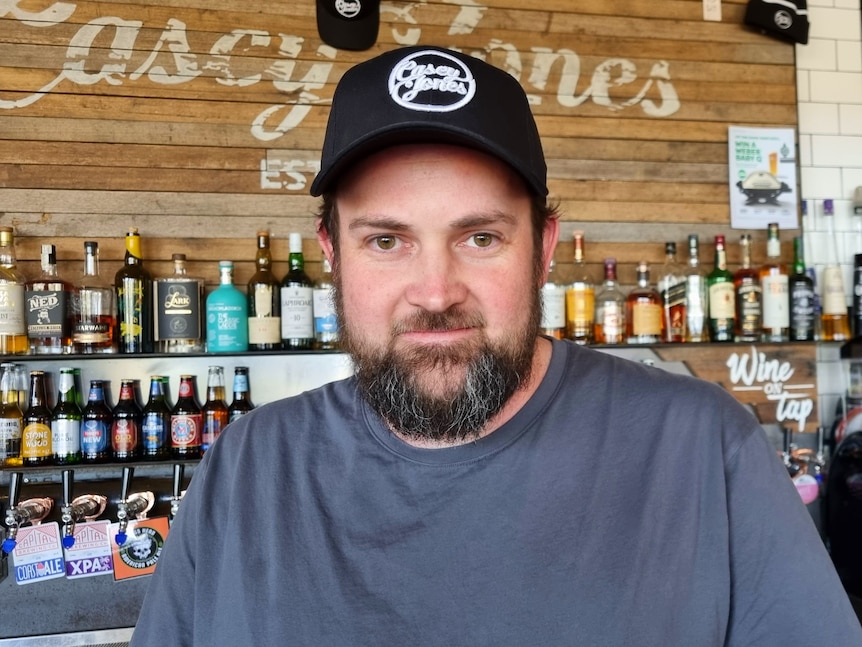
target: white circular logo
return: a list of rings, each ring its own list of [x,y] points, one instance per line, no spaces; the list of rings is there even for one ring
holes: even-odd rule
[[[356,17],[361,12],[361,2],[358,0],[336,0],[335,4],[335,8],[338,13],[345,18],[351,19]]]
[[[431,50],[424,50],[410,54],[395,65],[389,76],[388,87],[390,95],[395,102],[406,109],[425,112],[448,112],[456,110],[468,104],[476,93],[476,82],[470,70],[462,61],[448,54]]]
[[[775,23],[778,28],[783,29],[787,29],[791,27],[793,23],[793,19],[790,13],[784,10],[780,10],[775,13],[774,18]]]

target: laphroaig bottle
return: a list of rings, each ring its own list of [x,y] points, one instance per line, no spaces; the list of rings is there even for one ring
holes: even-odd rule
[[[15,254],[13,228],[4,225],[0,230],[0,355],[17,354],[25,354],[29,352],[29,341],[27,337],[25,318],[25,278],[18,268]]]
[[[51,411],[47,403],[45,377],[44,371],[34,369],[30,374],[29,401],[27,409],[24,413],[21,451],[22,465],[28,467],[49,465],[53,459],[51,423]]]
[[[830,198],[823,201],[823,213],[827,231],[826,247],[828,256],[826,264],[822,272],[821,305],[822,310],[821,319],[821,340],[826,341],[842,341],[850,339],[850,328],[846,297],[844,287],[843,274],[838,253],[836,233],[835,228],[833,202]]]
[[[75,290],[72,302],[72,332],[73,352],[83,354],[91,354],[112,353],[116,351],[115,341],[116,317],[114,291],[101,277],[99,266],[99,250],[97,241],[84,241],[85,255],[83,276]]]
[[[21,453],[21,447],[23,424],[23,413],[20,406],[18,388],[16,383],[17,379],[14,365],[6,363],[0,366],[0,467],[17,467],[22,464]]]
[[[320,279],[313,288],[313,308],[315,341],[313,346],[317,350],[333,350],[338,347],[339,329],[334,300],[334,287],[331,277],[332,270],[329,260],[324,258],[322,262],[322,274]],[[562,326],[564,331],[565,321],[564,311],[565,307],[564,296],[563,293],[562,304]]]
[[[302,250],[302,239],[299,233],[294,232],[289,235],[289,271],[282,280],[280,289],[281,301],[281,327],[282,347],[287,350],[307,350],[313,348],[314,340],[313,284],[304,269],[304,258]]]
[[[662,305],[661,298],[657,291],[651,286],[649,278],[649,267],[646,261],[641,261],[637,267],[637,285],[627,296],[626,324],[627,328],[627,341],[634,344],[657,343],[661,340],[662,332]]]
[[[82,413],[79,403],[78,393],[75,383],[75,370],[71,368],[59,368],[58,398],[52,413],[51,422],[53,461],[55,465],[67,465],[79,463],[82,457],[81,446],[81,431]]]
[[[566,326],[566,288],[557,279],[555,261],[551,259],[546,280],[541,289],[542,307],[542,316],[540,326],[542,334],[561,340],[565,336]],[[315,289],[315,332],[317,336],[318,307],[318,290]],[[335,319],[334,312],[330,304],[331,317]]]
[[[688,239],[689,254],[687,267],[685,271],[686,289],[685,295],[686,327],[686,342],[701,342],[708,341],[708,326],[707,322],[708,310],[708,298],[706,274],[699,260],[699,239],[697,234],[689,234]]]
[[[751,236],[743,233],[740,238],[741,266],[734,275],[736,324],[735,339],[739,341],[760,341],[762,332],[762,293],[758,271],[751,266]]]
[[[676,243],[668,240],[665,244],[665,262],[661,269],[660,277],[657,283],[657,288],[662,299],[663,315],[663,342],[684,342],[686,337],[686,284],[685,273],[676,256]]]
[[[114,284],[117,300],[118,348],[120,353],[150,353],[154,351],[153,334],[152,281],[150,274],[143,266],[140,236],[136,228],[130,228],[125,238],[126,251],[124,264],[116,274]]]
[[[816,309],[816,297],[813,280],[806,270],[803,241],[802,237],[794,237],[794,257],[793,270],[788,280],[790,322],[789,323],[789,337],[791,341],[814,341],[815,335],[817,318]]]
[[[617,282],[616,265],[616,258],[605,258],[604,263],[604,269],[605,279],[595,298],[596,306],[594,342],[601,344],[620,344],[625,342],[626,330],[626,299]]]
[[[182,353],[199,352],[203,350],[203,335],[204,281],[200,278],[189,276],[186,267],[186,254],[176,253],[172,255],[174,270],[171,276],[156,279],[154,283],[154,327],[154,337],[157,351],[165,353]]]
[[[229,423],[234,421],[251,411],[254,407],[250,398],[250,390],[248,376],[248,367],[239,366],[234,368],[233,391],[233,399],[228,408],[229,414]]]
[[[202,409],[203,429],[201,445],[201,453],[205,452],[217,439],[229,421],[229,411],[226,400],[224,370],[222,366],[209,366],[208,371],[206,400]]]
[[[170,439],[171,411],[166,399],[165,388],[165,376],[155,375],[150,378],[149,397],[142,414],[142,450],[141,455],[143,460],[163,460],[170,457]]]
[[[122,379],[119,399],[112,412],[111,443],[111,453],[113,461],[124,462],[135,461],[140,457],[141,447],[142,410],[138,402],[136,390],[136,380],[130,379]]]
[[[767,232],[767,261],[759,270],[762,291],[763,305],[763,337],[766,342],[783,342],[788,340],[790,319],[789,314],[788,273],[786,267],[780,261],[781,252],[778,223],[769,223]]]
[[[179,459],[199,458],[201,451],[203,424],[203,417],[201,408],[196,396],[196,381],[194,375],[187,374],[180,376],[180,386],[177,401],[171,413],[171,452],[173,457]]]
[[[257,236],[256,268],[247,285],[248,309],[248,326],[249,350],[269,350],[281,348],[281,300],[279,283],[272,272],[272,258],[270,248],[270,236],[268,231],[258,231]]]
[[[39,354],[59,354],[71,352],[72,314],[72,284],[58,276],[55,245],[41,244],[41,275],[25,284],[27,334],[32,352]]]
[[[248,350],[248,320],[246,295],[233,285],[233,261],[219,261],[220,285],[208,295],[206,302],[206,319],[207,351],[214,353],[226,353],[243,352]]]
[[[735,296],[733,276],[727,268],[725,237],[718,234],[715,238],[715,262],[714,267],[707,277],[708,296],[709,300],[708,310],[709,334],[712,342],[734,342],[735,314]]]
[[[110,449],[111,445],[110,440],[113,418],[112,412],[105,399],[105,381],[98,379],[90,380],[87,402],[82,412],[81,437],[82,461],[89,464],[106,463],[111,457]]]

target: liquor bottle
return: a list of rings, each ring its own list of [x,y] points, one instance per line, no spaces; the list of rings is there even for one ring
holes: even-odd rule
[[[272,272],[272,258],[270,248],[270,236],[268,231],[258,231],[257,236],[256,268],[247,285],[249,351],[281,349],[281,301],[279,283]]]
[[[4,226],[0,228],[0,355],[17,354],[29,354],[29,341],[27,337],[25,318],[25,278],[18,268],[14,248],[14,237],[12,227]]]
[[[21,450],[22,464],[26,467],[50,465],[53,457],[51,423],[51,411],[47,403],[45,377],[44,371],[34,369],[30,374],[29,400],[27,408],[23,415],[23,424]]]
[[[789,312],[788,273],[786,268],[780,261],[781,251],[780,247],[779,228],[778,223],[769,223],[767,237],[767,262],[759,269],[763,302],[763,339],[768,342],[783,342],[788,340],[789,330]]]
[[[280,289],[281,309],[281,331],[282,345],[285,350],[305,350],[312,349],[314,343],[313,284],[304,269],[304,260],[301,235],[294,232],[289,235],[289,271],[282,280]]]
[[[699,261],[699,239],[697,234],[689,234],[688,239],[689,256],[685,276],[686,287],[685,294],[686,328],[686,342],[703,342],[708,341],[708,326],[707,322],[708,304],[707,282],[705,272]]]
[[[113,420],[113,414],[105,399],[105,381],[98,379],[90,380],[87,402],[82,412],[81,435],[82,461],[89,464],[106,463],[110,458],[110,439]]]
[[[141,447],[142,410],[138,402],[136,390],[136,380],[130,379],[122,379],[119,399],[112,412],[111,441],[111,455],[113,460],[119,462],[135,461],[140,457]]]
[[[0,467],[17,467],[22,464],[21,451],[21,445],[23,425],[23,413],[20,406],[16,372],[13,364],[4,363],[0,368]]]
[[[710,339],[714,342],[733,342],[735,326],[735,295],[733,277],[732,273],[727,269],[727,261],[724,235],[715,235],[715,261],[713,270],[707,275],[708,301],[708,322]]]
[[[117,300],[118,342],[119,352],[132,354],[141,353],[150,353],[154,351],[153,334],[152,283],[150,274],[143,266],[140,236],[136,228],[130,228],[125,238],[126,251],[124,264],[116,274],[114,284]]]
[[[233,263],[229,261],[219,261],[220,285],[210,293],[206,300],[206,316],[207,352],[224,353],[243,352],[248,350],[248,320],[246,296],[233,285]]]
[[[637,285],[627,296],[626,309],[627,342],[636,344],[659,343],[662,338],[662,316],[663,310],[661,297],[655,288],[650,285],[649,274],[649,267],[646,261],[641,261],[637,267]]]
[[[313,346],[315,350],[333,350],[338,348],[339,330],[334,300],[334,288],[331,277],[331,266],[329,260],[324,258],[322,262],[322,274],[320,279],[313,288],[313,309],[315,342]],[[565,318],[564,311],[565,307],[564,290],[562,290],[561,307],[563,311],[562,318],[562,331],[565,327]]]
[[[569,285],[566,292],[566,299],[567,337],[580,344],[587,344],[593,342],[595,309],[595,289],[594,284],[587,270],[584,252],[584,231],[577,230],[573,233],[574,261],[573,281]]]
[[[51,425],[53,461],[54,465],[69,465],[81,462],[82,457],[81,444],[81,429],[82,415],[75,380],[75,370],[71,368],[60,368],[57,401],[52,411],[50,427]]]
[[[751,259],[751,234],[742,234],[740,238],[741,266],[734,274],[734,283],[736,296],[735,303],[735,310],[736,322],[735,337],[737,341],[760,341],[762,332],[762,293],[759,274],[752,266]]]
[[[852,299],[853,320],[851,328],[855,339],[862,336],[862,254],[854,254],[854,265]]]
[[[32,352],[38,354],[59,354],[71,352],[72,314],[72,295],[73,285],[59,276],[57,268],[55,246],[50,244],[41,244],[41,275],[25,284],[26,314],[27,335]]]
[[[540,330],[542,334],[558,339],[563,339],[566,329],[566,288],[558,281],[555,261],[551,259],[549,264],[548,273],[546,280],[541,289],[541,317]],[[318,312],[317,299],[314,304],[315,323],[317,322]]]
[[[234,368],[233,391],[233,399],[228,408],[229,414],[229,423],[233,422],[244,415],[251,411],[254,407],[250,398],[250,390],[248,376],[248,367],[238,366]]]
[[[149,397],[142,413],[142,459],[147,460],[163,460],[170,457],[170,446],[171,410],[167,403],[165,389],[165,376],[155,375],[150,378]]]
[[[804,258],[804,246],[802,237],[794,237],[794,254],[793,271],[788,280],[789,304],[789,337],[791,341],[813,341],[815,337],[817,314],[816,316],[814,282],[806,270]]]
[[[616,258],[605,258],[604,263],[604,271],[605,279],[595,298],[596,306],[594,339],[597,344],[620,344],[625,343],[626,329],[626,297],[619,288],[617,280]]]
[[[99,266],[99,250],[97,241],[84,241],[85,254],[83,275],[75,290],[72,303],[73,321],[72,334],[73,352],[83,354],[116,353],[115,340],[116,318],[113,289],[101,278]]]
[[[226,400],[224,371],[222,366],[209,366],[208,370],[207,387],[207,397],[202,410],[203,428],[200,453],[205,452],[217,439],[229,421],[229,411]]]
[[[203,348],[203,329],[204,283],[203,279],[189,276],[186,267],[186,254],[174,253],[172,259],[174,270],[172,275],[154,280],[154,339],[157,351],[164,353],[182,353],[201,352]]]
[[[180,376],[180,387],[177,401],[171,412],[171,452],[173,457],[179,459],[190,459],[200,457],[201,453],[203,422],[202,411],[196,395],[196,381],[194,375],[185,374]]]
[[[662,298],[663,316],[663,342],[684,342],[686,338],[686,284],[685,273],[676,256],[677,250],[675,241],[667,241],[665,245],[665,262],[661,269],[660,277],[657,283],[657,288]]]
[[[844,341],[850,339],[850,331],[848,311],[844,287],[843,274],[838,253],[834,219],[833,201],[828,199],[823,201],[823,213],[827,231],[827,262],[822,272],[821,303],[822,312],[821,317],[821,340],[826,341]]]

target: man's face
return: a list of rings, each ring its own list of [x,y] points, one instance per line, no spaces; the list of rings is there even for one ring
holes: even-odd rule
[[[320,240],[327,254],[334,254],[334,280],[344,348],[353,355],[360,385],[370,403],[395,431],[410,439],[460,442],[475,437],[529,376],[538,333],[540,284],[556,239],[556,223],[543,235],[543,249],[535,249],[531,220],[531,200],[521,180],[496,158],[458,146],[412,145],[388,148],[362,161],[340,182],[336,198],[339,226],[339,249],[333,251],[325,234]]]

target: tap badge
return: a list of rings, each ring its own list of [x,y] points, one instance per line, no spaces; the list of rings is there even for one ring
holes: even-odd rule
[[[362,7],[360,0],[336,0],[335,5],[334,4],[336,10],[343,18],[350,19],[356,18],[361,11]]]
[[[394,66],[389,76],[388,85],[389,93],[394,102],[406,109],[423,112],[451,112],[468,105],[476,93],[476,81],[470,69],[459,59],[446,53],[429,50],[422,50],[408,55]]]
[[[133,569],[148,569],[155,566],[164,544],[164,539],[157,529],[147,526],[138,525],[129,538],[120,549],[119,554],[120,558],[125,565]]]

